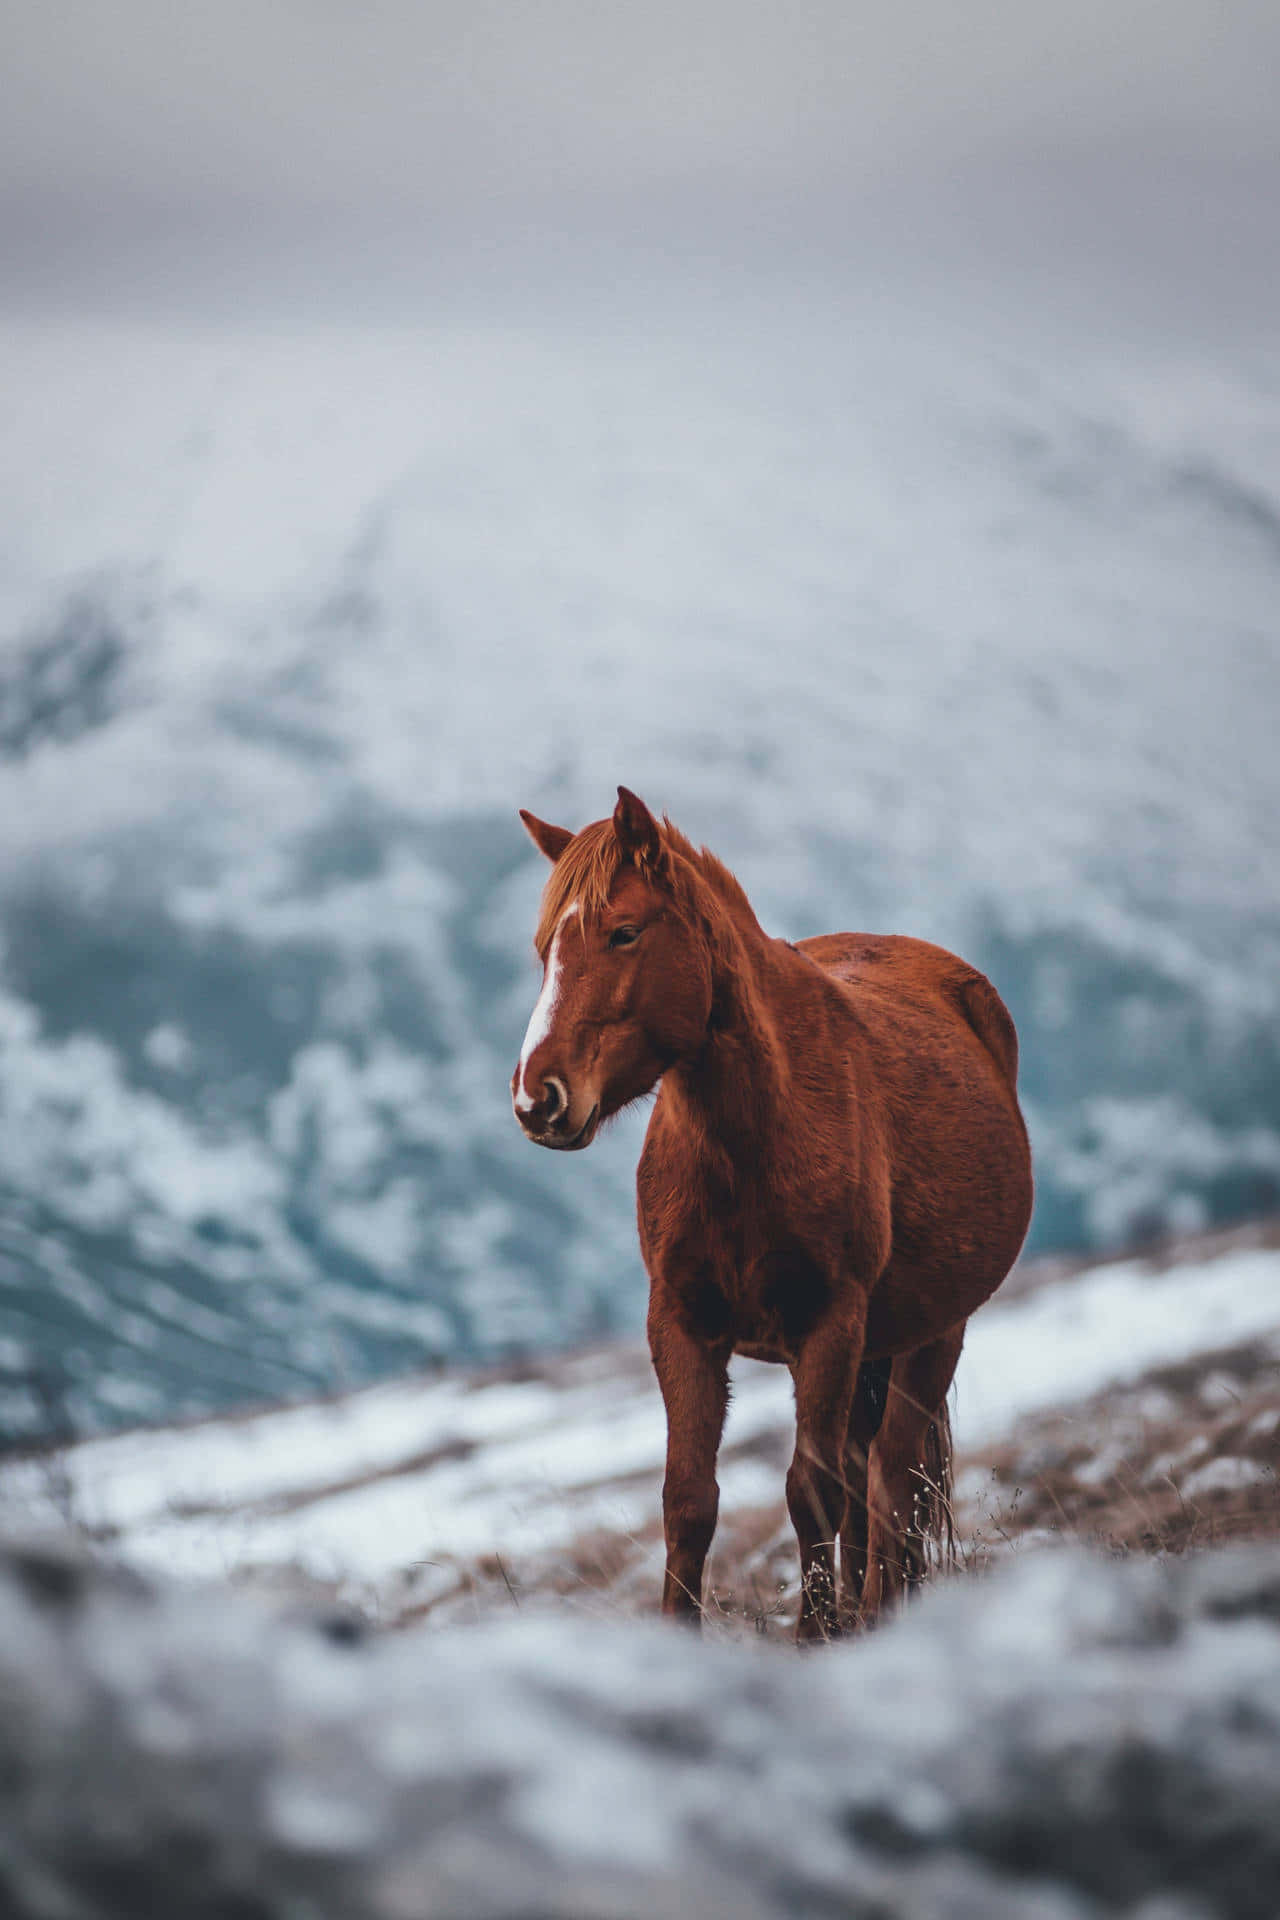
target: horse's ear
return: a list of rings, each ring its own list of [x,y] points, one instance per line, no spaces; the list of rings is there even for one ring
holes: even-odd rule
[[[660,870],[662,862],[662,845],[657,823],[643,801],[626,787],[620,785],[613,820],[615,834],[624,856],[638,866],[645,866],[655,873]]]
[[[520,817],[528,833],[544,856],[554,864],[574,837],[573,831],[543,821],[525,809],[520,809]]]

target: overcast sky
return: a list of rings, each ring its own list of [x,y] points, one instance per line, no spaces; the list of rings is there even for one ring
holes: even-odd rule
[[[1019,204],[1063,202],[1079,225],[1104,229],[1128,196],[1138,227],[1171,181],[1178,207],[1157,217],[1208,239],[1224,220],[1241,220],[1240,246],[1264,247],[1280,148],[1280,4],[1275,0],[815,0],[782,6],[750,0],[506,0],[359,0],[228,0],[196,7],[175,0],[8,0],[0,104],[0,237],[13,277],[75,286],[165,261],[198,277],[201,259],[316,251],[358,232],[449,244],[553,229],[563,237],[642,229],[752,237],[825,231],[837,213],[877,218],[890,230],[900,206],[953,208],[999,226]]]

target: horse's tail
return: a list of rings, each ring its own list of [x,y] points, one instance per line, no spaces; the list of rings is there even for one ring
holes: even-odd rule
[[[951,1570],[956,1562],[953,1497],[953,1444],[949,1409],[945,1400],[929,1424],[926,1432],[920,1491],[917,1498],[915,1524],[927,1558],[938,1570]]]

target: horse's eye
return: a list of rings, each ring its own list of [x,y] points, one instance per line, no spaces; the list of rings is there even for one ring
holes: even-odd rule
[[[615,950],[633,945],[639,937],[639,930],[633,927],[621,927],[614,930],[610,935],[607,942],[609,950]]]

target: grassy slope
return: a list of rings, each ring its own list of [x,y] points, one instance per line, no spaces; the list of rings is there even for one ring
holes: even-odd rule
[[[1201,1353],[1193,1361],[1153,1370],[1138,1381],[1023,1422],[1011,1439],[958,1455],[955,1508],[959,1576],[1034,1543],[1082,1539],[1114,1552],[1179,1553],[1239,1539],[1280,1538],[1280,1367],[1273,1343],[1251,1343]],[[651,1518],[636,1530],[594,1529],[579,1536],[571,1550],[514,1565],[497,1553],[458,1566],[456,1583],[405,1612],[453,1617],[509,1608],[552,1595],[602,1609],[643,1610],[654,1604],[661,1549],[659,1490],[652,1485]],[[709,1569],[709,1617],[726,1631],[783,1632],[793,1620],[797,1574],[794,1539],[781,1495],[792,1435],[781,1424],[741,1449],[777,1470],[778,1498],[765,1506],[724,1506]],[[1237,1247],[1280,1248],[1280,1217],[1230,1231],[1182,1236],[1149,1250],[1152,1272],[1211,1258]],[[1012,1297],[1089,1269],[1086,1261],[1043,1260],[1025,1263],[1007,1283]],[[617,1358],[628,1373],[644,1361],[630,1350]]]
[[[662,1410],[643,1347],[631,1342],[484,1372],[407,1381],[299,1408],[121,1436],[0,1464],[0,1521],[73,1528],[97,1549],[159,1572],[234,1578],[304,1596],[339,1599],[385,1624],[428,1618],[441,1624],[543,1605],[604,1614],[651,1612],[660,1585]],[[959,1449],[954,1507],[961,1578],[1035,1541],[1080,1537],[1117,1552],[1176,1553],[1232,1539],[1280,1536],[1280,1258],[1273,1323],[1265,1277],[1280,1246],[1280,1218],[1224,1233],[1187,1236],[1150,1250],[1138,1275],[1142,1316],[1178,1311],[1175,1269],[1205,1269],[1209,1303],[1234,1257],[1262,1248],[1266,1260],[1258,1340],[1242,1344],[1230,1328],[1186,1358],[1097,1392],[1051,1404],[1058,1371],[1044,1344],[1094,1326],[1072,1297],[1076,1280],[1093,1285],[1087,1262],[1027,1262],[1004,1290],[1023,1329],[1004,1364],[1050,1385],[1034,1413],[999,1426],[999,1439]],[[785,1375],[758,1367],[741,1379],[721,1454],[722,1514],[708,1573],[708,1613],[720,1632],[783,1634],[795,1616],[797,1555],[781,1492],[793,1436]],[[1089,1335],[1110,1343],[1111,1379],[1124,1323],[1107,1320]],[[1058,1314],[1027,1325],[1023,1306],[1039,1289]]]

